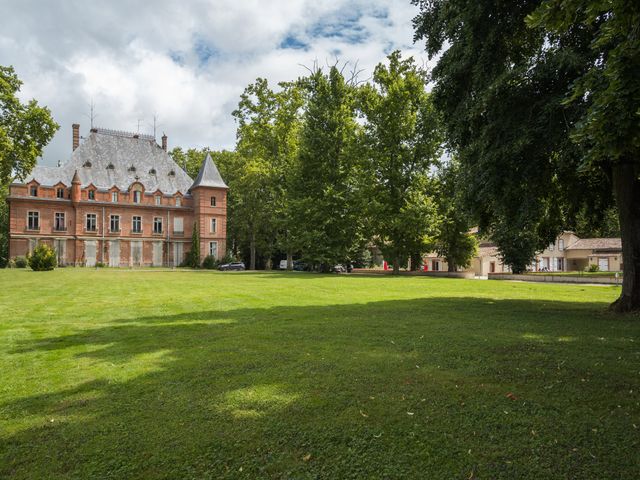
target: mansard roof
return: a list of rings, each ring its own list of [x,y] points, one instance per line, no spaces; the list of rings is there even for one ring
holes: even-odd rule
[[[191,189],[198,187],[205,187],[228,188],[221,176],[209,153],[207,155],[201,166],[200,170],[196,179],[191,186]]]
[[[37,166],[25,182],[36,181],[43,185],[52,186],[60,182],[70,185],[76,169],[83,188],[93,183],[99,189],[107,190],[114,186],[125,192],[135,182],[141,183],[146,191],[160,190],[166,194],[173,194],[178,191],[187,192],[193,181],[156,142],[152,136],[101,129],[92,129],[87,139],[73,152],[69,161],[59,167]]]

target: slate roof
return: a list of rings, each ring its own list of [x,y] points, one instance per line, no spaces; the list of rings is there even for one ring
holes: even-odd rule
[[[192,189],[196,187],[207,187],[228,188],[221,176],[209,153],[208,153],[201,167],[196,179],[191,187]]]
[[[585,239],[580,239],[565,248],[567,250],[604,250],[621,251],[622,247],[620,238],[589,238]]]
[[[36,166],[31,175],[26,179],[25,184],[35,179],[40,185],[53,186],[61,182],[70,187],[76,169],[83,188],[91,184],[102,190],[108,190],[114,186],[126,192],[135,181],[141,183],[148,194],[159,189],[163,194],[172,195],[179,191],[184,194],[188,192],[193,180],[171,158],[156,142],[152,136],[101,129],[93,129],[86,140],[73,152],[69,161],[59,167]]]

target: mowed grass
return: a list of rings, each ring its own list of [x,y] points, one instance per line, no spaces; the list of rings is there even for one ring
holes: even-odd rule
[[[608,479],[637,479],[640,474],[640,317],[611,315],[605,308],[618,294],[619,288],[411,277],[324,275],[296,273],[231,273],[178,271],[61,269],[51,272],[0,270],[0,477],[15,479],[233,478]]]

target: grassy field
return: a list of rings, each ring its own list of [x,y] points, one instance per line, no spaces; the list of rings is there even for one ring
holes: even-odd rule
[[[618,288],[429,278],[265,273],[240,273],[63,269],[51,272],[0,270],[0,477],[15,479],[233,478],[608,479],[637,479],[640,472],[640,317],[610,315],[605,308],[617,295]]]

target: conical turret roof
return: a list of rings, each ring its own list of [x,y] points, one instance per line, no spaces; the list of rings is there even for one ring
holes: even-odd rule
[[[217,167],[213,161],[210,154],[208,152],[205,159],[203,162],[197,177],[190,189],[193,189],[199,187],[205,187],[228,188],[221,176]]]

